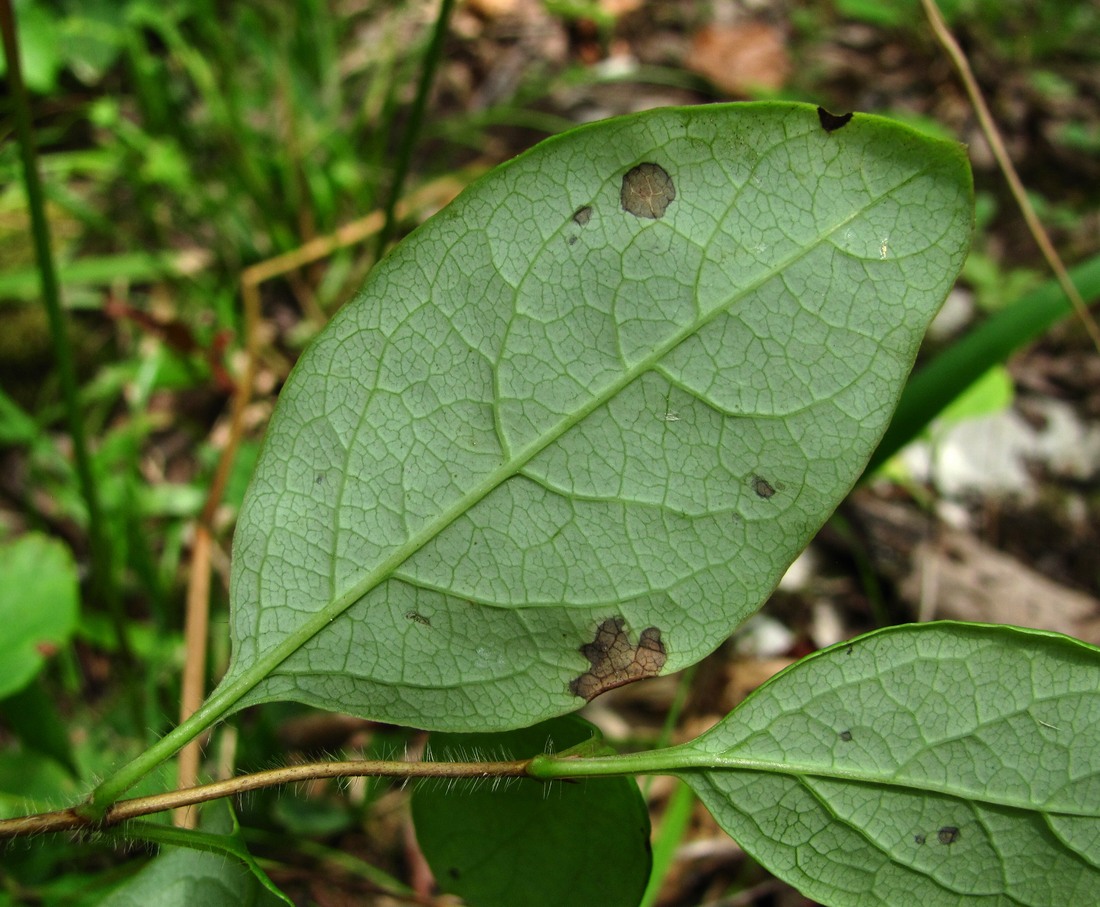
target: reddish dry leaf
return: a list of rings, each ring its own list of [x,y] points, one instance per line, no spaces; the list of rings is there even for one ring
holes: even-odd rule
[[[708,79],[725,94],[736,96],[748,94],[752,89],[777,90],[783,87],[792,69],[783,34],[778,29],[761,21],[729,26],[715,25],[705,26],[694,34],[690,56],[684,61],[686,67]]]

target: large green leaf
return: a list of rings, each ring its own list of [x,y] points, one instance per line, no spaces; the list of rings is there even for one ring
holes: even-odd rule
[[[1069,638],[1039,631],[946,622],[887,629],[815,654],[770,681],[712,730],[696,740],[660,754],[666,764],[701,767],[683,775],[722,826],[750,853],[809,897],[837,907],[982,904],[1043,906],[1095,903],[1100,880],[1100,650]]]
[[[547,141],[484,178],[397,248],[301,359],[284,389],[239,519],[232,577],[234,657],[215,700],[217,711],[274,698],[290,698],[394,722],[438,729],[485,730],[519,726],[568,711],[610,686],[698,661],[764,600],[786,567],[852,485],[885,427],[926,326],[955,278],[972,223],[969,169],[962,149],[876,117],[823,118],[810,106],[769,103],[660,110],[584,127]]]

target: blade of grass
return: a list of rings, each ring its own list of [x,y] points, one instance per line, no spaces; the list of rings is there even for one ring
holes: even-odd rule
[[[205,264],[205,256],[198,254],[159,252],[127,252],[85,257],[66,263],[62,262],[56,273],[61,285],[69,288],[93,285],[105,286],[120,280],[137,283],[184,275]],[[39,273],[37,269],[22,268],[0,274],[0,311],[5,304],[35,299],[39,292]]]
[[[1005,361],[1011,354],[1043,334],[1054,324],[1073,312],[1073,307],[1057,280],[1051,280],[1010,305],[967,334],[913,375],[905,389],[890,425],[864,473],[864,479],[914,438],[951,402],[995,364]],[[1070,270],[1069,276],[1084,299],[1100,298],[1100,255]]]
[[[109,532],[106,526],[88,451],[75,369],[65,317],[62,310],[42,187],[39,175],[28,96],[23,80],[12,0],[0,0],[0,27],[7,64],[10,98],[20,152],[36,257],[42,286],[42,297],[48,318],[51,339],[80,489],[87,512],[87,529],[92,568],[92,587],[98,599],[105,604],[111,617],[120,652],[126,665],[131,664],[131,653],[121,599],[113,574]],[[138,687],[126,683],[132,697],[138,697]],[[141,715],[140,703],[135,699],[133,705],[137,716]]]
[[[395,169],[384,208],[385,221],[377,241],[375,259],[380,259],[393,235],[397,202],[401,194],[408,171],[413,149],[419,136],[428,97],[433,81],[438,62],[442,54],[442,45],[447,32],[450,16],[454,6],[454,0],[442,0],[430,41],[424,53],[420,78],[408,122],[402,136],[395,164]]]
[[[652,907],[656,904],[667,876],[674,862],[676,852],[687,831],[697,798],[692,789],[677,777],[652,845],[652,867],[649,881],[639,907]]]
[[[421,903],[412,888],[383,870],[354,855],[305,838],[300,838],[293,842],[294,851],[324,864],[324,871],[337,870],[361,878],[380,891],[394,898]],[[285,849],[289,843],[286,836],[254,828],[242,828],[242,835],[249,845],[257,844],[270,850]]]

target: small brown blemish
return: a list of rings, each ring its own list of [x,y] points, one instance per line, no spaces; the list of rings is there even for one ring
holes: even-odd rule
[[[592,215],[592,210],[591,206],[583,206],[574,213],[572,218],[575,223],[580,226],[584,226],[588,224]]]
[[[760,476],[754,476],[752,480],[752,486],[755,493],[760,497],[764,499],[769,499],[775,495],[776,489],[767,480]]]
[[[623,210],[640,218],[658,219],[664,216],[669,205],[676,197],[675,187],[672,179],[668,172],[658,164],[647,162],[634,167],[624,175],[621,190],[621,203]]]
[[[431,627],[431,622],[429,618],[415,611],[411,610],[405,613],[406,620],[407,619],[421,625]]]
[[[572,693],[589,701],[604,692],[644,678],[658,675],[667,660],[667,652],[661,641],[661,631],[654,626],[643,630],[636,645],[631,643],[625,630],[623,618],[608,618],[601,623],[592,642],[582,645],[580,650],[590,662],[591,668],[572,681],[569,686]]]
[[[926,840],[925,835],[921,834],[914,834],[914,842],[919,845],[923,845]]]
[[[850,742],[853,738],[852,734],[850,730],[844,730],[839,733],[840,739],[845,742]]]
[[[939,843],[945,845],[950,845],[959,840],[960,832],[957,827],[949,826],[944,826],[939,829],[937,836]]]
[[[817,107],[817,111],[822,128],[829,134],[845,126],[852,118],[853,114],[850,112],[838,115],[830,112],[821,107]]]

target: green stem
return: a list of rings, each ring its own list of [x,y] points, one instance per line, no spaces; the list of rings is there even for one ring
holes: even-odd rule
[[[539,780],[572,779],[648,774],[673,775],[686,780],[696,773],[731,772],[748,772],[803,777],[866,784],[895,785],[911,791],[912,785],[900,777],[898,769],[832,766],[781,759],[766,759],[715,752],[699,749],[698,740],[665,749],[628,754],[587,758],[568,757],[564,754],[534,756],[527,766],[526,775]],[[920,782],[927,792],[952,795],[951,784],[925,781]],[[1030,808],[1024,797],[991,798],[988,802],[1017,807]]]
[[[670,774],[682,767],[661,757],[665,754],[673,751],[677,748],[662,750],[584,758],[548,754],[536,756],[531,760],[528,771],[531,777],[541,780],[567,779],[648,774]]]
[[[106,604],[113,623],[120,653],[129,665],[131,653],[120,596],[113,580],[112,559],[108,528],[105,524],[91,465],[84,429],[76,375],[52,252],[43,191],[39,176],[28,94],[23,80],[14,11],[10,0],[0,0],[0,21],[15,128],[23,166],[23,174],[44,307],[46,311],[78,480],[87,511],[89,548],[91,559],[92,587],[98,598]]]
[[[419,136],[428,97],[442,50],[443,41],[447,32],[449,19],[454,6],[454,0],[442,0],[429,44],[425,52],[417,91],[401,141],[395,164],[395,168],[385,207],[385,218],[384,225],[378,236],[375,260],[380,259],[394,233],[396,204],[402,193],[413,149]]]
[[[243,694],[235,685],[226,685],[215,690],[199,708],[189,718],[102,782],[94,789],[89,800],[77,810],[80,815],[92,821],[100,820],[112,805],[131,787],[160,764],[170,758],[184,746],[227,714]]]
[[[867,773],[841,769],[824,770],[820,766],[731,755],[699,749],[697,740],[663,749],[585,758],[571,757],[567,753],[538,755],[532,758],[527,770],[528,776],[541,780],[555,779],[658,774],[682,776],[693,772],[731,770],[803,775],[810,774],[824,777],[860,780],[868,777]]]

